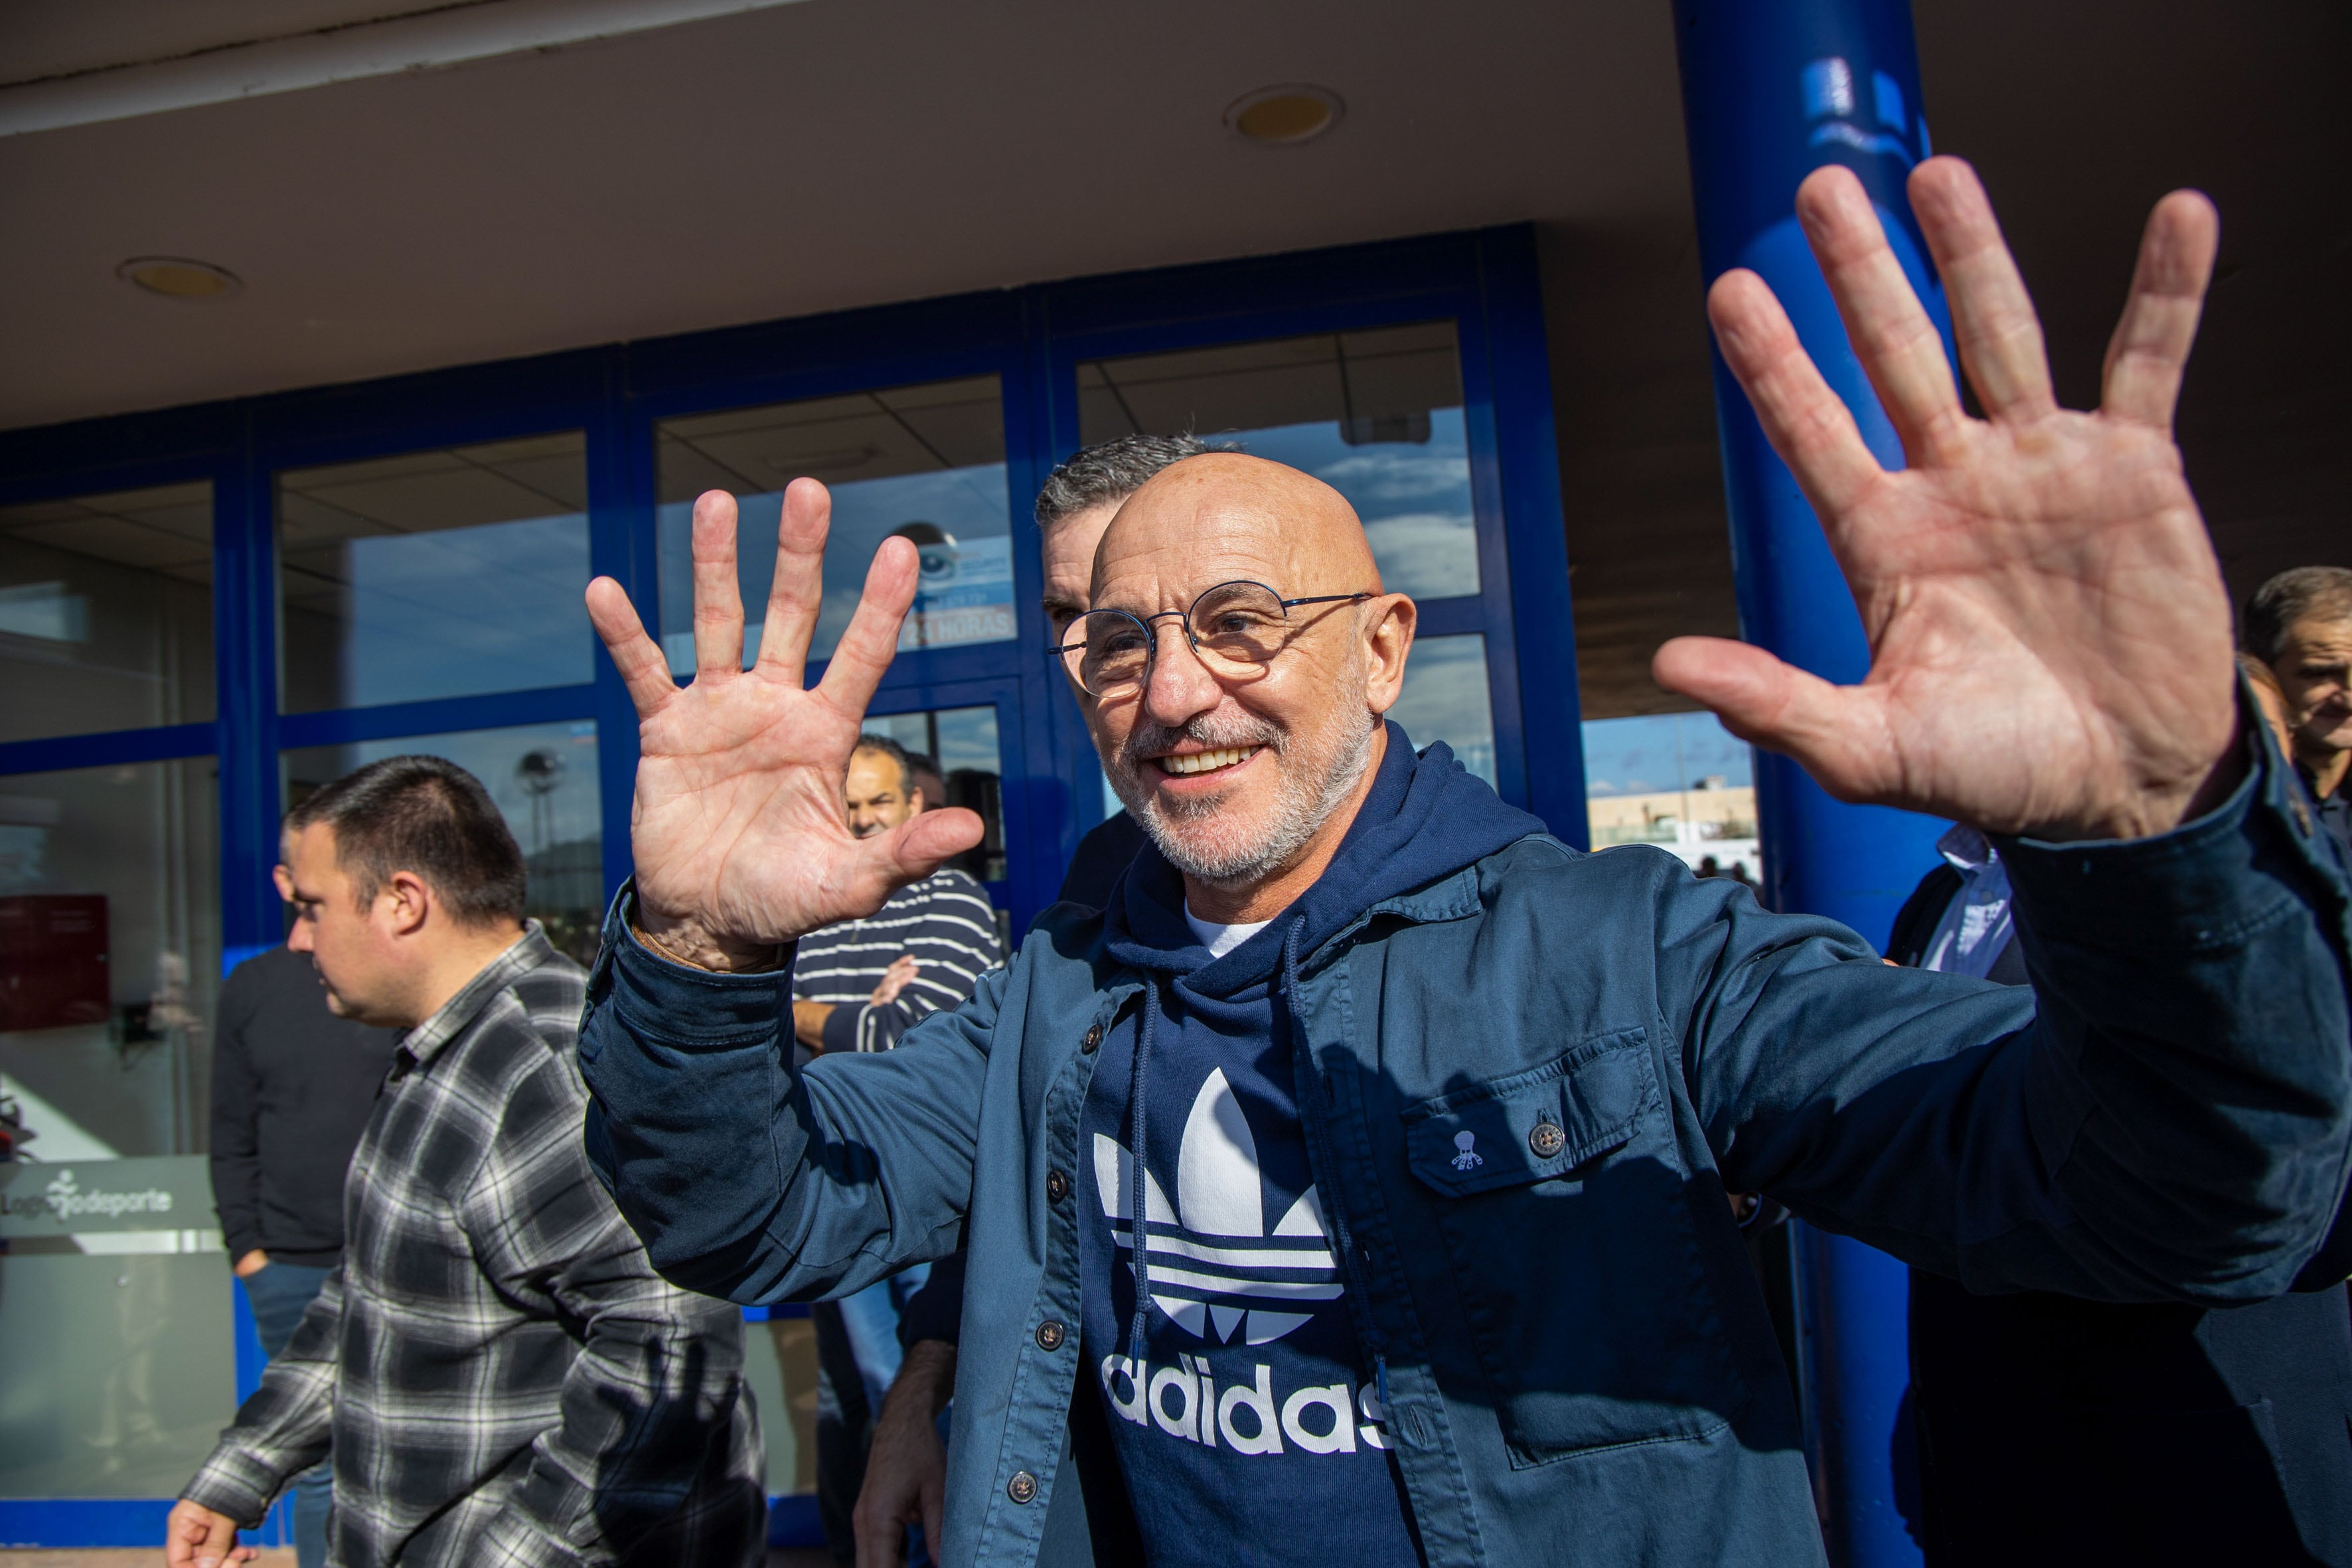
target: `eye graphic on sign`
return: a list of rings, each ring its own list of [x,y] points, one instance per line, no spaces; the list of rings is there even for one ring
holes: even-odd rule
[[[917,546],[920,566],[919,577],[922,589],[928,592],[943,586],[954,581],[958,574],[959,550],[954,536],[935,523],[914,520],[892,531],[892,536],[907,538]]]

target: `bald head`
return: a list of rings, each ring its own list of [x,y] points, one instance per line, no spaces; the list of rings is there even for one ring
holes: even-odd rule
[[[1142,608],[1115,597],[1140,578],[1171,582],[1198,578],[1207,565],[1211,573],[1194,587],[1238,578],[1264,582],[1285,596],[1381,591],[1381,582],[1360,521],[1344,496],[1318,479],[1286,465],[1237,453],[1219,452],[1192,457],[1170,465],[1127,499],[1105,534],[1096,557],[1092,600],[1097,607]]]

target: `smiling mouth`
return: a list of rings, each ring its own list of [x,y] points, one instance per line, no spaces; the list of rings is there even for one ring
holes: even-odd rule
[[[1190,776],[1211,773],[1239,765],[1251,758],[1262,748],[1257,746],[1223,748],[1187,754],[1170,754],[1155,759],[1158,765],[1168,773],[1178,776]]]

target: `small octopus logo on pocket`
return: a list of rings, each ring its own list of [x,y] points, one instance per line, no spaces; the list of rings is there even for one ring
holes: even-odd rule
[[[1466,1172],[1483,1165],[1484,1158],[1474,1152],[1475,1133],[1466,1131],[1456,1133],[1454,1141],[1458,1152],[1450,1163],[1457,1170]]]

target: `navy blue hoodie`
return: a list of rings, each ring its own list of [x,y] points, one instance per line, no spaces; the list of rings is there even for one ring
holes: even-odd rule
[[[1083,1351],[1097,1380],[1129,1500],[1155,1567],[1317,1562],[1385,1564],[1420,1562],[1386,1433],[1381,1357],[1350,1310],[1346,1222],[1318,1186],[1297,1103],[1303,1086],[1284,1001],[1296,962],[1381,900],[1424,886],[1544,828],[1468,776],[1442,743],[1418,757],[1393,724],[1372,788],[1329,868],[1301,899],[1223,958],[1213,958],[1185,920],[1182,878],[1153,845],[1143,847],[1105,910],[1109,954],[1149,976],[1145,1002],[1106,1040],[1082,1118]],[[1147,1224],[1146,1279],[1152,1310],[1138,1317],[1130,1224],[1139,1184]],[[1129,1151],[1146,1150],[1140,1182]]]

